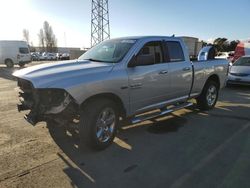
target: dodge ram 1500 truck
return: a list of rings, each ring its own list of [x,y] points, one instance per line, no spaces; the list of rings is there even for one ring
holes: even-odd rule
[[[196,99],[198,107],[203,110],[209,110],[215,106],[218,96],[219,89],[223,87],[227,76],[228,68],[228,64],[227,60],[210,58],[210,60],[203,61],[191,62],[185,46],[181,38],[175,37],[143,36],[145,37],[130,37],[107,40],[92,48],[76,60],[65,62],[43,64],[26,68],[18,71],[13,74],[17,79],[20,90],[19,94],[21,103],[17,106],[19,111],[30,110],[25,117],[27,121],[34,125],[40,121],[48,121],[53,120],[59,122],[69,122],[79,117],[79,133],[81,141],[92,148],[99,149],[104,149],[112,143],[115,136],[119,124],[124,120],[130,119],[132,123],[136,123],[153,118],[155,118],[192,105],[189,99]]]

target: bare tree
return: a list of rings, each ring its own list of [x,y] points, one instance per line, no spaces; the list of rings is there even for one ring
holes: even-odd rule
[[[23,29],[23,37],[25,41],[29,44],[30,42],[29,38],[30,39],[29,37],[29,33],[28,29]]]
[[[41,48],[42,46],[42,51],[46,50],[45,49],[45,39],[43,29],[40,29],[38,36],[39,40],[39,44]]]
[[[46,50],[49,52],[56,52],[57,50],[57,40],[54,33],[52,28],[47,21],[45,21],[43,27],[44,38],[45,42]]]
[[[34,46],[32,41],[31,40],[30,47],[30,51],[32,52],[36,52],[36,48]]]

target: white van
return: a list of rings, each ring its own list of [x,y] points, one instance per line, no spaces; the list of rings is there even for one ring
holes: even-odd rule
[[[28,44],[24,41],[12,41],[0,40],[0,64],[6,64],[7,67],[12,67],[16,64],[17,64],[22,67],[23,66],[27,63],[31,62],[31,56]]]

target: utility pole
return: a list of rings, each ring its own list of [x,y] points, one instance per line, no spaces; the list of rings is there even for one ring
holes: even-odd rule
[[[109,19],[109,15],[108,0],[92,0],[91,22],[91,47],[92,47],[103,41],[107,39],[110,39],[110,32]]]

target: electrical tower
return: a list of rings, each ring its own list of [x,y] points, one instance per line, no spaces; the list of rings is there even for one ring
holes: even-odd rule
[[[109,39],[110,39],[110,34],[109,17],[108,0],[92,0],[91,22],[91,47],[92,47],[104,40]]]

